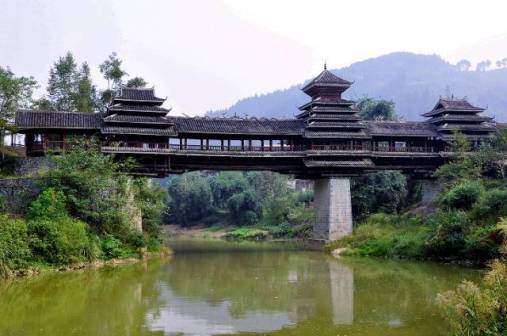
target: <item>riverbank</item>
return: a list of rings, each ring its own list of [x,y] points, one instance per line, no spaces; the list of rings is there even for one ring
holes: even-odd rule
[[[233,226],[215,225],[211,226],[199,225],[187,228],[176,225],[164,225],[163,228],[164,235],[172,239],[205,240],[249,241],[302,241],[309,237],[310,227],[304,225],[295,227],[283,226]]]
[[[28,278],[49,273],[56,273],[80,271],[90,269],[97,269],[105,267],[114,267],[118,266],[129,265],[154,258],[166,258],[172,256],[173,252],[169,247],[166,247],[157,252],[139,251],[140,256],[136,257],[115,258],[104,260],[100,260],[100,259],[87,262],[80,262],[60,265],[40,264],[30,264],[25,267],[13,270],[9,270],[4,276],[4,280],[19,278]]]

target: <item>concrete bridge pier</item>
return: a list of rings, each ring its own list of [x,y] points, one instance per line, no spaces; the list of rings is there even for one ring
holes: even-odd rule
[[[313,233],[314,239],[329,241],[336,240],[351,233],[352,231],[352,212],[351,203],[350,178],[344,178],[330,177],[318,179],[314,181],[314,204],[315,220],[313,228]]]

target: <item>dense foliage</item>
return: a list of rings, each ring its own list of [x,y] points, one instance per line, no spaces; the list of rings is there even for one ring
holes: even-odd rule
[[[454,145],[454,154],[450,162],[437,170],[436,175],[445,187],[437,202],[435,212],[424,217],[409,213],[402,216],[381,214],[372,215],[363,223],[357,226],[352,235],[330,245],[330,247],[349,247],[352,254],[398,257],[470,260],[478,262],[484,262],[500,256],[502,242],[504,238],[501,228],[502,218],[507,215],[507,182],[504,178],[504,160],[500,157],[505,151],[505,134],[501,132],[493,143],[483,145],[470,155],[470,145],[463,136],[457,135]]]
[[[505,260],[505,253],[507,253],[507,245],[504,244],[503,249],[504,257],[491,263],[489,272],[486,275],[482,283],[478,285],[472,282],[465,281],[455,290],[446,292],[439,295],[437,299],[445,314],[446,318],[450,325],[452,335],[459,336],[480,336],[484,335],[499,336],[504,336],[507,332],[507,264]],[[499,225],[504,235],[507,235],[507,222],[504,218]]]
[[[224,172],[215,173],[194,172],[175,177],[171,181],[168,189],[169,193],[169,221],[185,226],[222,224],[239,226],[252,225],[267,228],[272,232],[279,232],[281,227],[286,234],[293,233],[296,228],[303,234],[302,226],[308,229],[311,216],[309,205],[312,197],[311,193],[294,191],[288,188],[288,177],[274,173],[266,172]]]
[[[29,207],[24,217],[19,219],[11,218],[7,215],[0,215],[0,276],[8,275],[10,271],[26,267],[31,264],[65,264],[102,258],[116,258],[136,255],[140,248],[157,249],[160,245],[159,228],[166,203],[166,192],[156,185],[144,178],[132,179],[122,172],[123,166],[115,163],[112,157],[100,154],[92,143],[75,144],[73,149],[60,156],[52,158],[53,164],[42,180],[41,186],[42,191]],[[135,214],[132,209],[142,217],[143,233],[139,232],[133,225]]]

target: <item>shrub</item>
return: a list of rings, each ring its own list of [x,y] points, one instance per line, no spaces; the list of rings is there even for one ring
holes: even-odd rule
[[[124,258],[133,255],[133,251],[123,244],[123,242],[116,238],[108,234],[102,241],[101,248],[102,248],[103,256],[108,259],[115,258]]]
[[[67,216],[57,220],[44,218],[36,219],[31,219],[28,223],[28,229],[30,245],[34,255],[38,257],[43,261],[58,264],[70,263],[84,260],[90,256],[90,242],[88,237],[86,224],[76,219],[73,219]]]
[[[477,181],[468,181],[460,184],[454,187],[445,194],[442,198],[442,203],[446,208],[451,209],[457,209],[468,210],[472,208],[472,207],[479,198],[483,190],[482,185]]]
[[[63,193],[52,188],[48,188],[41,193],[31,204],[28,211],[27,215],[28,219],[52,219],[56,220],[67,216],[65,197]]]
[[[7,218],[5,215],[0,215],[0,277],[8,275],[9,269],[15,269],[20,268],[26,265],[31,256],[31,252],[28,243],[28,236],[26,224],[23,220],[15,220]]]
[[[253,240],[257,241],[266,240],[268,237],[268,232],[263,230],[246,228],[241,228],[228,232],[223,237],[227,240]]]
[[[485,277],[481,286],[465,280],[456,290],[437,295],[437,301],[443,309],[450,326],[453,335],[483,336],[484,335],[499,336],[506,335],[507,331],[507,264],[497,261],[491,265],[491,269]]]
[[[440,211],[431,217],[429,221],[433,229],[431,232],[427,242],[427,248],[429,255],[437,258],[454,257],[458,256],[464,249],[466,242],[466,231],[470,223],[468,218],[465,212],[458,210],[452,210],[450,211]]]
[[[482,221],[490,219],[496,220],[498,218],[503,216],[507,216],[507,189],[493,188],[492,189],[486,190],[474,206],[471,213],[472,217],[477,220]]]

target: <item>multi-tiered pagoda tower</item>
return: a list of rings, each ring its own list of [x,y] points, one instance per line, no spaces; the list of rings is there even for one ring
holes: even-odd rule
[[[457,98],[453,96],[449,98],[440,98],[434,108],[430,111],[422,115],[429,118],[428,122],[436,127],[441,139],[445,141],[452,141],[455,132],[459,132],[465,136],[476,145],[482,141],[492,137],[496,131],[495,125],[491,123],[492,118],[479,115],[486,109],[474,106],[468,102],[466,98]]]
[[[156,96],[153,88],[132,88],[122,87],[114,97],[105,114],[101,131],[103,135],[103,142],[102,149],[106,152],[116,152],[127,153],[134,157],[139,166],[140,173],[145,168],[162,172],[168,169],[168,156],[163,157],[168,151],[169,137],[176,135],[173,123],[166,117],[170,110],[162,107],[165,100]],[[142,155],[148,153],[152,155],[146,157]],[[155,158],[152,154],[159,154]]]
[[[330,141],[318,141],[317,139],[336,139],[332,142],[336,145],[351,145],[351,140],[369,138],[364,131],[366,126],[357,114],[358,110],[354,106],[355,102],[342,98],[342,94],[350,87],[352,83],[341,78],[328,71],[325,66],[324,71],[302,88],[302,90],[313,99],[299,108],[302,112],[296,118],[306,120],[305,137],[309,139],[316,139],[311,144],[315,146],[322,145],[331,145]]]
[[[358,111],[354,105],[354,101],[343,99],[342,94],[353,84],[329,72],[325,66],[323,71],[315,78],[302,88],[302,91],[311,97],[311,101],[299,108],[302,112],[296,117],[305,122],[303,136],[306,140],[309,151],[305,164],[310,173],[313,169],[324,169],[335,170],[340,167],[347,174],[347,167],[354,167],[350,173],[358,173],[363,168],[371,167],[374,163],[363,155],[369,148],[368,140],[372,138],[366,131],[367,126],[358,115]],[[343,151],[343,157],[325,155],[328,151]]]

